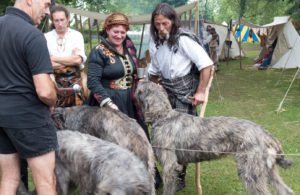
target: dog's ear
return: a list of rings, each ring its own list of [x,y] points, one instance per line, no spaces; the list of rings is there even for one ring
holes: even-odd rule
[[[144,92],[144,88],[145,82],[148,82],[146,81],[139,81],[136,91],[136,95],[138,99]]]

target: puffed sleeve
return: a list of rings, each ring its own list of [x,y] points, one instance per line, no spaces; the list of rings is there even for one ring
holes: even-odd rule
[[[189,37],[187,36],[181,36],[179,40],[180,49],[182,49],[184,54],[194,63],[195,63],[199,71],[200,71],[204,68],[213,65],[213,63],[212,61],[202,46],[201,46],[196,42]]]
[[[102,78],[103,72],[105,65],[104,61],[101,56],[100,50],[96,48],[93,48],[89,56],[88,61],[88,72],[87,85],[91,92],[91,95],[96,99],[100,106],[103,106],[106,102],[110,101],[109,95],[107,93],[101,82]]]

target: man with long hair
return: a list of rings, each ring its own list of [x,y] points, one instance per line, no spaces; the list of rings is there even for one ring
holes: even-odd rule
[[[167,92],[170,101],[173,108],[178,111],[194,115],[196,114],[196,106],[204,102],[205,100],[205,91],[210,77],[210,73],[213,63],[205,51],[200,44],[196,36],[191,33],[183,31],[180,27],[180,20],[174,9],[170,5],[163,3],[158,5],[152,13],[150,30],[151,34],[150,48],[151,64],[148,71],[150,80],[157,81],[160,77],[160,82]],[[186,166],[184,166],[184,170],[179,175],[177,189],[178,191],[185,187],[185,179]],[[193,71],[192,72],[193,66],[199,70],[197,77],[200,79],[195,79]]]

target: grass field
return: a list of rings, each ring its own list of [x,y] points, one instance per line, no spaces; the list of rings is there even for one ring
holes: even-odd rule
[[[265,128],[281,141],[285,153],[290,154],[300,154],[300,74],[293,84],[283,105],[281,112],[277,114],[276,110],[284,95],[296,71],[295,69],[291,70],[276,70],[258,71],[252,68],[253,63],[252,59],[257,55],[258,51],[254,49],[250,46],[246,46],[247,58],[242,59],[242,71],[240,68],[240,60],[230,61],[227,66],[225,62],[221,63],[220,70],[214,78],[213,84],[210,93],[209,100],[206,111],[206,116],[232,116],[253,121],[261,125]],[[201,163],[201,182],[204,195],[245,195],[246,192],[238,177],[233,156],[218,160]],[[293,159],[295,163],[290,169],[285,170],[280,168],[280,173],[287,185],[293,189],[295,194],[300,194],[300,156],[291,156],[286,157]],[[179,195],[187,195],[196,194],[194,181],[195,173],[194,164],[190,164],[188,169],[187,186],[182,192],[175,193]],[[161,189],[157,194],[161,194]]]
[[[257,46],[247,45],[245,47],[247,58],[242,59],[242,69],[240,69],[240,60],[229,61],[228,66],[226,62],[221,63],[220,70],[214,78],[206,111],[206,116],[232,116],[250,120],[264,127],[282,142],[285,154],[300,154],[300,74],[296,79],[284,103],[280,113],[275,112],[284,95],[296,71],[295,69],[291,70],[274,70],[258,71],[252,68],[253,61],[252,60],[257,54]],[[237,175],[235,163],[233,156],[218,160],[201,163],[201,182],[204,195],[247,195]],[[295,195],[300,194],[300,156],[296,155],[291,155],[286,157],[294,160],[294,165],[289,169],[285,170],[280,168],[280,173],[287,185],[293,189]],[[188,168],[187,177],[187,185],[185,189],[175,194],[179,195],[191,195],[196,194],[195,190],[194,177],[195,173],[194,164],[190,164]],[[162,193],[162,187],[157,191],[157,195]]]

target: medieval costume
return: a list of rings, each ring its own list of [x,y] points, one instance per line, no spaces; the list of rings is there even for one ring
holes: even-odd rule
[[[101,106],[105,105],[108,101],[112,101],[117,105],[118,109],[132,118],[136,118],[137,116],[136,110],[135,106],[133,102],[133,87],[136,86],[137,79],[136,78],[136,70],[138,65],[136,56],[135,55],[135,49],[131,40],[127,37],[124,42],[124,46],[125,50],[124,54],[119,53],[104,37],[100,37],[101,41],[99,45],[92,50],[89,57],[88,68],[88,86],[91,91],[91,94],[89,100],[89,105],[94,106]]]
[[[199,71],[206,67],[210,66],[212,62],[200,44],[199,40],[191,33],[185,32],[181,28],[177,36],[177,41],[175,45],[170,49],[165,41],[157,47],[151,38],[150,45],[150,51],[152,62],[150,67],[148,71],[150,75],[160,75],[162,78],[161,83],[168,93],[169,97],[172,107],[178,111],[196,115],[196,110],[194,106],[192,106],[191,97],[193,96],[198,85],[198,81],[195,81],[192,69],[193,67],[197,69],[198,75],[199,78]]]
[[[116,106],[112,108],[116,108],[130,117],[136,119],[143,128],[148,137],[147,127],[143,121],[143,116],[139,109],[137,109],[137,104],[134,98],[134,90],[137,84],[138,80],[136,76],[136,72],[139,65],[136,55],[136,50],[132,41],[126,34],[129,27],[128,19],[123,13],[112,13],[106,20],[103,27],[103,30],[100,35],[100,43],[90,53],[88,64],[88,87],[91,92],[88,102],[90,106],[100,106],[100,107],[112,104]],[[114,30],[110,31],[112,29],[118,28],[122,26],[121,30],[126,33],[119,36],[115,34]],[[117,41],[123,40],[122,42],[118,42],[118,45],[114,44],[113,43],[118,36]],[[121,51],[117,51],[117,46],[123,50]],[[119,33],[119,28],[116,32]]]
[[[58,98],[56,106],[63,107],[73,106],[78,105],[82,105],[84,100],[83,92],[83,88],[81,80],[81,71],[83,71],[84,64],[80,64],[82,65],[76,66],[77,65],[67,66],[62,69],[54,69],[55,80],[58,88],[57,91]],[[84,52],[84,42],[83,37],[81,33],[75,30],[69,28],[63,38],[59,38],[59,37],[55,29],[45,34],[50,55],[53,56],[65,57],[69,56],[74,55],[75,49],[76,47],[76,55],[78,55],[82,58],[83,62],[86,60],[86,56]],[[78,84],[81,88],[76,94],[73,88],[74,84]]]

